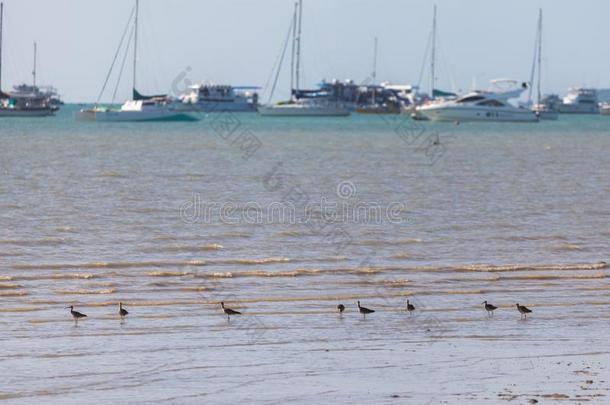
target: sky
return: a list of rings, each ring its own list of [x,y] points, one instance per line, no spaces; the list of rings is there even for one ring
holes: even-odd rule
[[[303,0],[303,74],[306,87],[313,87],[323,79],[352,79],[360,83],[372,73],[374,37],[379,37],[377,81],[415,84],[419,82],[432,23],[433,4],[437,5],[438,31],[437,88],[458,91],[487,87],[488,79],[507,78],[529,81],[533,57],[538,8],[544,11],[543,58],[543,91],[563,94],[572,86],[610,87],[610,23],[610,0],[436,0]],[[138,60],[138,89],[143,93],[179,91],[187,84],[203,81],[265,87],[276,63],[292,17],[294,0],[141,0]],[[38,83],[56,86],[67,102],[91,102],[97,99],[134,3],[130,0],[4,0],[3,90],[19,83],[32,81],[33,41],[38,43]],[[117,102],[129,98],[132,80],[131,59],[127,61],[116,96]],[[286,59],[274,98],[288,97],[289,92],[289,63]],[[116,80],[114,75],[102,101],[111,99]],[[426,69],[421,84],[427,89],[430,75]]]

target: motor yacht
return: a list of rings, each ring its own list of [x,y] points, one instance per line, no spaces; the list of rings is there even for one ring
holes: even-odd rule
[[[221,85],[205,83],[190,86],[186,92],[179,97],[186,109],[198,112],[256,112],[258,105],[258,87],[250,86],[246,86],[234,87],[230,85]]]
[[[560,113],[583,114],[599,114],[598,98],[596,89],[590,88],[571,88],[558,106],[558,110]]]
[[[525,108],[520,108],[510,104],[509,100],[517,97],[527,88],[527,84],[523,83],[521,87],[516,89],[502,92],[482,91],[476,90],[454,100],[449,99],[444,101],[428,103],[417,108],[416,113],[421,115],[433,121],[466,122],[474,121],[493,122],[534,122],[538,121],[538,117],[530,110]],[[491,83],[509,82],[514,83],[514,81],[504,79],[493,81]]]

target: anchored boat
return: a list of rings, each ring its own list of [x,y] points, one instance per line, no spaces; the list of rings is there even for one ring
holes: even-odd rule
[[[304,90],[300,90],[301,56],[302,20],[302,0],[299,0],[295,7],[291,25],[289,31],[292,31],[292,51],[291,72],[291,97],[289,101],[259,107],[258,111],[261,116],[280,117],[342,117],[350,115],[350,111],[341,103],[335,102],[323,97],[311,97],[307,95],[313,91]],[[277,81],[288,42],[288,38],[286,38],[274,85],[269,98],[270,100],[273,95],[273,90]]]
[[[107,82],[103,86],[95,106],[92,108],[80,110],[77,114],[77,119],[87,121],[114,122],[170,121],[197,121],[198,119],[181,109],[181,103],[173,100],[169,97],[165,95],[151,96],[145,96],[139,93],[136,89],[137,67],[137,49],[138,27],[139,0],[136,0],[134,12],[132,14],[134,17],[134,41],[133,64],[133,94],[132,99],[125,102],[119,109],[103,107],[99,106],[99,101],[105,89]],[[117,57],[127,30],[126,29],[107,77],[109,77]],[[128,27],[131,20],[131,16],[128,22]]]
[[[3,11],[3,3],[0,3],[0,117],[45,117],[54,115],[57,108],[51,105],[50,101],[50,97],[40,91],[36,84],[36,60],[37,50],[36,43],[34,43],[34,68],[32,73],[33,77],[33,86],[17,86],[14,91],[9,94],[5,93],[1,90],[2,54]]]
[[[520,88],[502,92],[480,91],[481,90],[474,91],[454,100],[450,100],[422,105],[417,108],[417,112],[434,121],[465,122],[479,121],[490,122],[537,122],[538,118],[531,110],[517,107],[509,103],[509,100],[517,97],[527,88],[527,84],[523,83]],[[502,83],[517,83],[513,80],[502,79],[491,81],[495,84]]]
[[[198,112],[253,112],[257,111],[258,103],[258,93],[259,87],[253,86],[240,86],[222,85],[206,83],[190,86],[186,92],[179,97],[183,104],[185,109]]]

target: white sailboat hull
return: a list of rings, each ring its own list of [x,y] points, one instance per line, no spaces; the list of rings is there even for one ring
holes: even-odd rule
[[[558,112],[547,108],[546,106],[542,105],[535,105],[532,109],[532,110],[537,117],[541,120],[558,120],[559,116]]]
[[[336,106],[328,106],[324,105],[316,106],[307,106],[299,104],[277,104],[279,105],[265,106],[259,106],[258,111],[261,116],[282,117],[345,117],[350,115],[350,111],[344,107]]]
[[[174,110],[167,110],[163,109],[152,111],[134,111],[112,110],[104,110],[86,109],[78,112],[76,119],[83,121],[108,122],[134,122],[157,121],[197,121],[197,118],[183,112],[179,112]]]

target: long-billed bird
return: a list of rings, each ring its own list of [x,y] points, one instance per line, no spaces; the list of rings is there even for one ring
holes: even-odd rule
[[[70,312],[72,316],[75,321],[75,323],[78,323],[78,319],[83,318],[88,316],[84,314],[74,310],[72,305],[65,308],[66,309],[70,309]]]
[[[407,300],[407,305],[406,303],[407,308],[407,312],[408,311],[411,316],[413,314],[411,313],[415,310],[415,306],[408,301],[410,300]]]
[[[344,312],[345,308],[346,307],[342,304],[338,304],[337,307],[337,309],[340,315],[341,314]]]
[[[493,316],[493,310],[494,312],[497,308],[497,307],[493,305],[488,303],[488,301],[483,301],[484,307],[488,314],[488,316]]]
[[[241,312],[228,308],[225,307],[224,302],[220,302],[221,306],[224,312],[227,316],[228,321],[230,321],[230,316],[233,315],[241,315]]]
[[[360,313],[363,314],[363,318],[367,317],[366,316],[366,314],[374,313],[375,311],[361,306],[360,303],[360,301],[357,301],[357,305]]]
[[[528,313],[532,313],[532,310],[531,310],[524,306],[518,304],[517,302],[516,306],[521,315],[521,317],[526,319]]]
[[[119,315],[123,318],[129,314],[129,312],[123,308],[122,304],[123,303],[119,302]]]

